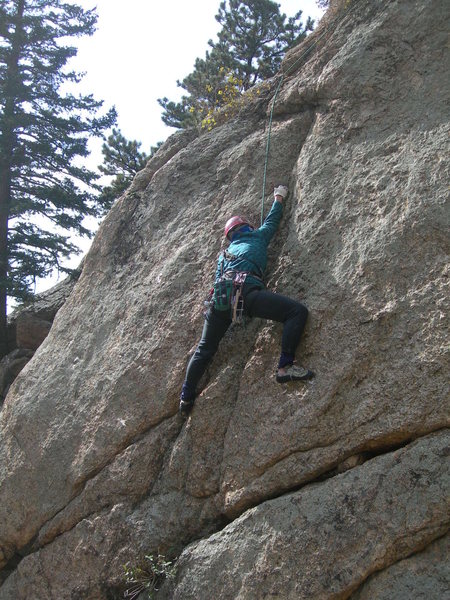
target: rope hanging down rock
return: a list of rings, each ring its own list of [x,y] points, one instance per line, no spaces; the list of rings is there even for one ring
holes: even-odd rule
[[[263,183],[261,207],[261,225],[263,224],[264,218],[264,207],[266,184],[268,160],[270,147],[271,133],[274,108],[277,97],[285,77],[297,66],[299,62],[303,60],[319,42],[322,38],[326,36],[330,30],[334,28],[339,24],[359,5],[362,0],[356,0],[351,7],[346,9],[339,19],[338,17],[328,25],[324,30],[288,69],[282,73],[273,98],[270,112],[265,157],[263,177]],[[347,4],[351,1],[348,0]]]

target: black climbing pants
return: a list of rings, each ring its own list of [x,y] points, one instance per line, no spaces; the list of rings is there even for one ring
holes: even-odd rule
[[[244,313],[248,316],[271,320],[283,323],[283,328],[281,346],[281,352],[294,356],[307,320],[308,312],[307,308],[299,302],[285,296],[261,288],[250,288],[247,293],[244,286]],[[194,391],[199,381],[217,350],[220,342],[230,325],[232,321],[228,312],[217,311],[211,307],[206,316],[202,336],[197,348],[189,363],[186,374],[185,383],[190,390]]]

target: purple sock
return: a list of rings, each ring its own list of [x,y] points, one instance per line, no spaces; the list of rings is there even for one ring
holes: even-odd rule
[[[293,364],[295,358],[294,355],[289,354],[284,352],[281,352],[281,354],[278,365],[278,368],[284,368],[289,365]]]

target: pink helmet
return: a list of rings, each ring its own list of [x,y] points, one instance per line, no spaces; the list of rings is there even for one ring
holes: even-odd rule
[[[228,234],[234,229],[239,226],[244,225],[250,225],[250,224],[247,219],[241,216],[233,216],[226,222],[224,231],[224,235],[228,238]]]

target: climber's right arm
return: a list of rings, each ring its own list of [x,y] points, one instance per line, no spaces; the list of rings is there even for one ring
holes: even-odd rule
[[[271,209],[262,226],[258,230],[263,236],[268,244],[278,228],[282,215],[282,202],[288,193],[288,188],[285,186],[278,186],[274,191],[274,202]]]

